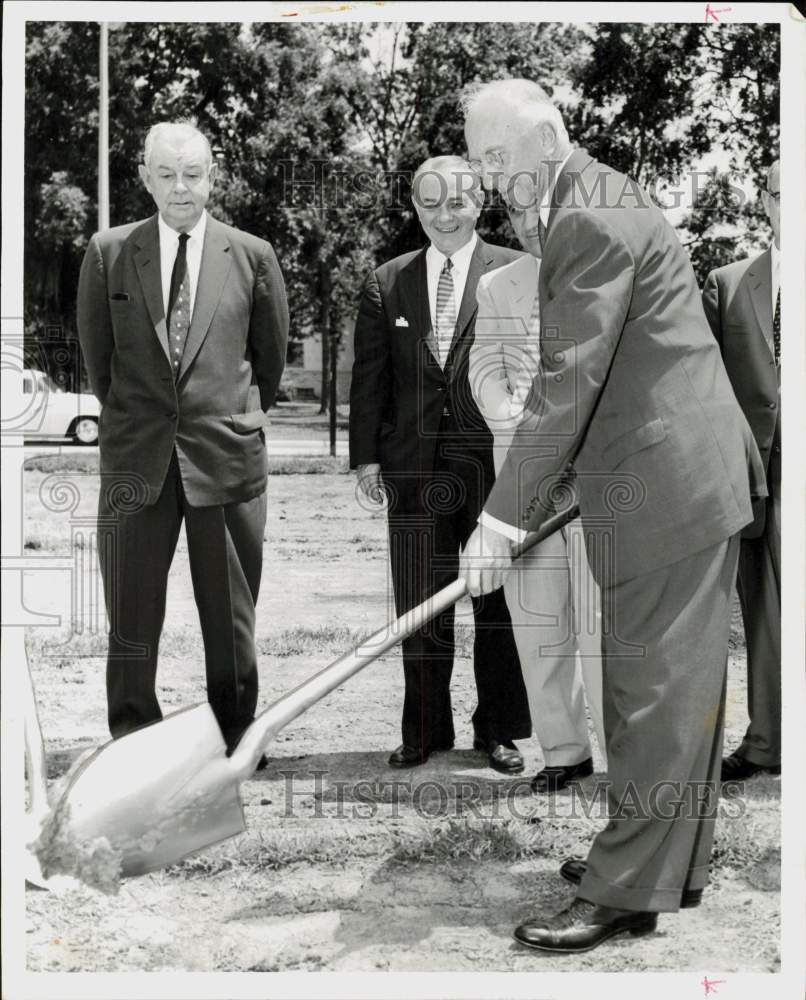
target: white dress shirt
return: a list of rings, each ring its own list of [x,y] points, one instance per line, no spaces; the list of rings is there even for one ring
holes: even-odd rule
[[[164,312],[167,317],[172,272],[179,246],[179,233],[167,224],[159,214],[158,221],[160,252],[160,262]],[[195,226],[188,233],[189,238],[186,249],[188,274],[190,285],[190,313],[192,317],[199,277],[206,226],[207,214],[205,210]]]
[[[477,242],[478,237],[475,230],[470,240],[462,247],[450,256],[452,264],[451,274],[453,281],[455,305],[457,317],[459,313],[469,271],[470,264]],[[429,307],[432,330],[436,333],[437,329],[436,314],[438,281],[447,257],[431,243],[426,252],[426,261]],[[440,357],[440,362],[444,367],[447,357]]]

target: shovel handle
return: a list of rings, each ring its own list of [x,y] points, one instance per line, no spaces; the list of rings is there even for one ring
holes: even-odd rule
[[[24,704],[23,708],[24,728],[25,757],[28,780],[29,803],[27,812],[31,815],[45,814],[49,807],[44,744],[37,709],[33,683],[26,655],[26,666],[23,690]]]
[[[283,728],[359,671],[415,632],[434,617],[460,600],[467,592],[465,580],[460,577],[372,635],[265,709],[248,728],[231,757],[232,766],[242,779],[253,773],[267,743]],[[550,517],[536,532],[530,534],[513,552],[513,559],[517,559],[534,546],[565,526],[579,514],[578,505],[573,506]]]

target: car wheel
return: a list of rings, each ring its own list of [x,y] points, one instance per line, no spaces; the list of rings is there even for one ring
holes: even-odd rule
[[[72,431],[72,435],[77,444],[84,445],[93,445],[97,444],[98,438],[98,422],[96,418],[92,417],[80,417],[76,422]]]

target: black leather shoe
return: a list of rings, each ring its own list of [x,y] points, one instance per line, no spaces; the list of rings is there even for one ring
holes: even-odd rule
[[[473,748],[487,753],[490,766],[500,772],[510,774],[521,773],[524,769],[524,761],[522,755],[512,741],[493,738],[485,741],[478,736],[474,738]]]
[[[389,766],[394,767],[403,768],[417,766],[425,763],[428,759],[431,753],[439,751],[451,750],[453,745],[434,747],[428,750],[403,744],[390,754],[388,761]]]
[[[589,951],[615,935],[627,932],[636,937],[652,933],[657,927],[657,913],[623,910],[600,906],[576,897],[569,907],[552,917],[527,921],[517,927],[514,933],[515,940],[528,947],[549,952],[574,953]]]
[[[546,767],[537,773],[531,783],[531,790],[536,793],[553,793],[561,790],[566,787],[569,783],[593,774],[593,767],[592,758],[588,758],[577,764],[565,766]]]
[[[756,764],[735,752],[722,760],[721,773],[721,781],[725,783],[733,781],[741,781],[760,773],[768,773],[774,775],[781,775],[781,766],[765,766]]]
[[[575,885],[579,885],[587,869],[587,862],[579,858],[566,859],[560,867],[559,872],[562,878]],[[696,908],[701,904],[703,889],[689,889],[682,892],[680,908]]]

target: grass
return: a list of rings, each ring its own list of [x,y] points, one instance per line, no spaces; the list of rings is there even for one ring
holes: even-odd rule
[[[367,636],[367,631],[340,626],[294,627],[273,635],[258,637],[256,642],[258,654],[278,658],[321,653],[331,655],[346,651],[361,642]],[[53,631],[33,628],[26,630],[26,646],[28,655],[35,658],[56,653],[62,660],[87,657],[105,657],[107,650],[107,636],[100,633],[77,633],[67,630]],[[200,630],[192,628],[175,629],[165,628],[160,639],[160,655],[167,657],[203,656],[204,650]]]
[[[314,456],[268,456],[269,475],[288,475],[349,474],[349,464],[346,457]],[[25,460],[24,471],[34,471],[46,473],[60,472],[99,473],[99,456],[96,451],[90,454],[70,453],[47,455],[36,455]]]

